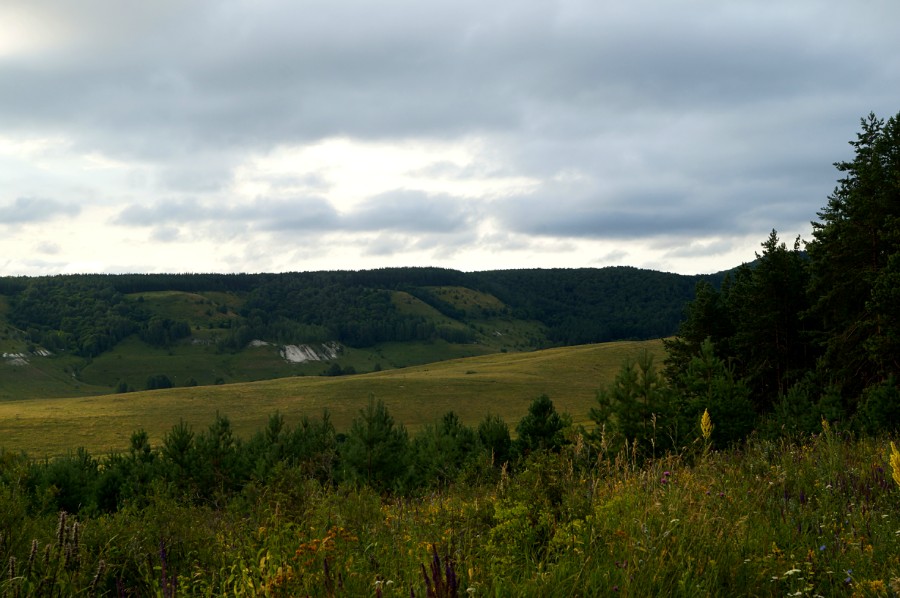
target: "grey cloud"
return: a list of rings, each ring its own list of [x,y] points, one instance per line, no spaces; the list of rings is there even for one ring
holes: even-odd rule
[[[61,217],[73,217],[79,214],[81,210],[79,206],[45,198],[27,197],[19,197],[11,203],[6,205],[0,205],[0,224],[22,224],[46,221]]]
[[[250,204],[237,206],[221,205],[214,202],[204,202],[195,199],[162,201],[151,205],[131,205],[123,209],[113,221],[114,224],[130,226],[157,226],[163,224],[207,225],[212,224],[237,224],[268,231],[305,230],[333,227],[337,225],[337,213],[326,200],[319,198],[301,198],[293,200],[276,200],[258,199]]]
[[[567,188],[550,188],[531,195],[512,198],[499,202],[494,216],[506,227],[521,234],[555,237],[571,237],[605,239],[639,238],[672,233],[691,234],[722,223],[710,221],[723,218],[722,211],[710,209],[701,221],[693,211],[686,208],[686,199],[680,192],[661,189],[600,191],[574,198]]]
[[[450,233],[472,225],[477,213],[473,204],[445,195],[430,195],[420,191],[398,190],[369,198],[360,206],[349,213],[345,218],[345,225],[349,230],[364,231],[383,230],[422,233]]]
[[[165,243],[176,241],[180,238],[180,232],[178,228],[173,226],[162,226],[158,227],[155,227],[151,236],[153,240]]]
[[[258,199],[249,204],[237,206],[218,205],[197,200],[161,201],[152,205],[132,205],[125,208],[114,218],[113,223],[128,226],[194,225],[229,224],[242,225],[249,229],[283,233],[296,232],[328,233],[341,231],[356,232],[391,231],[397,233],[424,234],[436,233],[445,235],[470,228],[478,213],[473,204],[445,195],[429,195],[423,192],[401,190],[372,197],[346,214],[339,214],[327,200],[317,197],[309,197],[290,199]],[[161,239],[173,239],[172,233],[165,233]]]
[[[603,266],[610,265],[627,264],[626,258],[630,255],[627,252],[619,250],[615,250],[595,258],[594,263]]]
[[[375,238],[365,243],[364,244],[364,255],[385,257],[404,252],[410,249],[409,239],[395,235],[379,235]]]
[[[326,232],[339,226],[339,217],[333,206],[321,197],[296,200],[258,200],[251,205],[234,211],[233,215],[246,222],[251,224],[255,223],[261,230],[284,232]]]
[[[61,247],[57,243],[49,242],[43,242],[39,243],[35,250],[37,253],[41,253],[47,255],[58,255],[61,251]]]
[[[638,1],[630,11],[613,11],[605,5],[501,2],[486,4],[472,1],[447,4],[339,2],[275,3],[250,9],[217,3],[197,3],[183,16],[169,6],[142,9],[146,19],[140,22],[107,2],[91,2],[78,22],[84,26],[103,11],[105,27],[93,26],[94,39],[74,53],[6,66],[4,75],[17,82],[18,92],[0,100],[0,114],[88,126],[109,136],[103,142],[146,154],[164,150],[166,140],[179,146],[235,147],[344,134],[365,137],[452,134],[473,130],[511,130],[537,123],[557,124],[572,114],[581,115],[579,131],[593,131],[616,117],[605,110],[633,110],[638,103],[664,111],[681,108],[737,107],[755,102],[760,95],[818,93],[825,70],[844,85],[863,85],[876,67],[858,59],[870,49],[865,39],[845,37],[831,44],[823,42],[822,20],[807,24],[817,4],[802,4],[791,10],[771,6],[753,13],[702,2],[703,17],[682,7]],[[859,12],[847,6],[828,17],[826,31]],[[116,135],[124,128],[141,135]],[[66,88],[65,98],[50,91]]]
[[[725,239],[707,243],[680,243],[671,250],[666,252],[663,256],[665,258],[681,258],[700,257],[723,254],[732,250],[735,244],[732,240]]]
[[[309,173],[302,175],[295,176],[287,175],[282,175],[268,176],[265,181],[273,188],[277,190],[296,190],[298,189],[307,191],[324,192],[331,188],[332,184],[320,173]]]
[[[203,205],[198,200],[183,200],[179,201],[167,200],[162,200],[148,205],[140,204],[133,204],[126,207],[113,220],[114,224],[130,226],[149,226],[173,223],[181,223],[202,221],[216,219],[214,210]]]

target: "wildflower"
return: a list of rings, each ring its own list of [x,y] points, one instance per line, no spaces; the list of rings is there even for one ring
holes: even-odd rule
[[[890,463],[892,471],[892,476],[895,482],[900,486],[900,453],[892,440],[890,444],[891,448]]]
[[[38,541],[35,539],[32,540],[31,548],[28,560],[27,569],[28,574],[30,575],[37,555],[38,549]]]
[[[105,571],[106,565],[105,561],[102,559],[99,560],[98,567],[89,587],[90,587],[91,592],[95,591],[101,579],[101,577]]]
[[[821,424],[823,431],[823,433],[827,435],[830,431],[830,425],[827,419],[823,416],[821,419]]]
[[[703,414],[701,418],[701,430],[704,440],[709,441],[713,428],[714,427],[707,409],[705,409]]]
[[[66,511],[60,511],[58,518],[57,533],[57,548],[62,549],[65,538],[66,530]]]

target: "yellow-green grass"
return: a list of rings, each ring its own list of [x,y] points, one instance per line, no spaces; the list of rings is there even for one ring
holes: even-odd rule
[[[195,325],[205,326],[210,324],[215,325],[234,318],[233,310],[240,306],[241,300],[238,296],[224,293],[191,293],[179,291],[155,291],[125,295],[129,300],[140,302],[143,307],[153,314],[178,320],[183,320]],[[217,311],[218,305],[226,305],[231,311],[225,315]]]
[[[442,314],[438,310],[410,294],[403,291],[393,291],[391,294],[391,301],[398,311],[404,314],[419,316],[441,323],[448,323],[453,321]]]
[[[418,316],[422,317],[433,322],[436,327],[443,328],[463,330],[467,329],[466,325],[444,315],[438,310],[408,293],[401,291],[394,291],[392,294],[392,302],[397,309],[402,313]]]
[[[16,365],[12,360],[0,359],[0,402],[19,401],[26,399],[39,400],[45,397],[65,396],[70,397],[81,397],[95,395],[109,390],[74,378],[70,372],[81,363],[81,359],[68,356],[58,357],[52,359],[28,354],[28,365]],[[3,446],[3,440],[0,436],[0,446]]]
[[[436,296],[458,309],[468,312],[474,309],[485,309],[500,310],[507,306],[493,295],[464,287],[452,286],[438,286],[436,287],[425,287],[429,290]]]
[[[633,341],[551,349],[528,353],[486,355],[402,369],[343,377],[296,377],[250,383],[163,390],[81,398],[30,400],[0,403],[0,446],[7,450],[22,450],[35,457],[60,455],[82,446],[95,454],[126,449],[132,432],[144,428],[155,444],[181,419],[200,431],[211,423],[217,412],[227,416],[240,436],[246,437],[265,426],[268,416],[278,410],[292,426],[303,416],[318,418],[327,408],[338,431],[346,431],[371,394],[384,401],[394,418],[414,433],[452,409],[468,424],[475,425],[489,413],[500,415],[513,428],[534,398],[547,393],[559,411],[569,413],[576,423],[589,423],[588,415],[598,389],[610,383],[625,360],[634,358],[644,349],[661,359],[663,350],[661,341]]]

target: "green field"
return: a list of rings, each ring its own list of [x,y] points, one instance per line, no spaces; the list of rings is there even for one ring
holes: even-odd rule
[[[611,381],[625,360],[633,358],[643,349],[662,359],[663,349],[659,340],[596,344],[523,353],[500,353],[353,376],[335,377],[291,377],[257,382],[82,397],[9,401],[0,403],[0,446],[7,450],[23,450],[36,457],[60,455],[81,446],[96,454],[127,448],[132,431],[143,427],[155,444],[181,419],[200,430],[211,423],[217,412],[228,416],[238,434],[246,436],[264,426],[270,414],[278,410],[293,425],[304,415],[317,418],[328,408],[337,429],[345,431],[371,394],[384,401],[395,418],[414,432],[453,409],[465,423],[476,424],[488,413],[499,414],[513,427],[533,399],[545,392],[561,412],[568,412],[576,423],[586,422],[597,390]]]
[[[399,342],[384,342],[362,348],[344,346],[337,360],[289,363],[279,355],[280,342],[265,346],[247,346],[238,351],[223,350],[219,345],[242,320],[237,314],[245,298],[241,294],[218,292],[191,293],[178,291],[157,291],[124,295],[128,302],[137,303],[151,315],[188,323],[192,335],[163,347],[149,345],[134,334],[93,358],[80,357],[71,352],[57,351],[49,355],[40,355],[41,347],[28,340],[26,331],[15,328],[8,320],[9,298],[0,294],[0,353],[23,355],[27,364],[0,358],[0,402],[36,399],[94,396],[113,392],[122,383],[134,390],[144,390],[148,376],[163,374],[176,386],[226,384],[299,376],[320,376],[334,365],[360,373],[400,368],[453,359],[510,351],[524,351],[547,345],[543,326],[538,323],[497,315],[504,305],[491,296],[460,288],[433,288],[434,293],[461,310],[489,310],[465,323],[449,318],[416,297],[401,291],[392,292],[392,302],[401,313],[419,317],[436,328],[470,334],[474,342],[448,342],[440,338]]]

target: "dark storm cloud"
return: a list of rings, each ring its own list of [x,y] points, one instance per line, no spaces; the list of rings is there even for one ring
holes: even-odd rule
[[[61,217],[74,217],[81,211],[78,206],[57,201],[52,199],[29,197],[20,197],[6,205],[0,205],[0,224],[26,224],[46,221]]]

